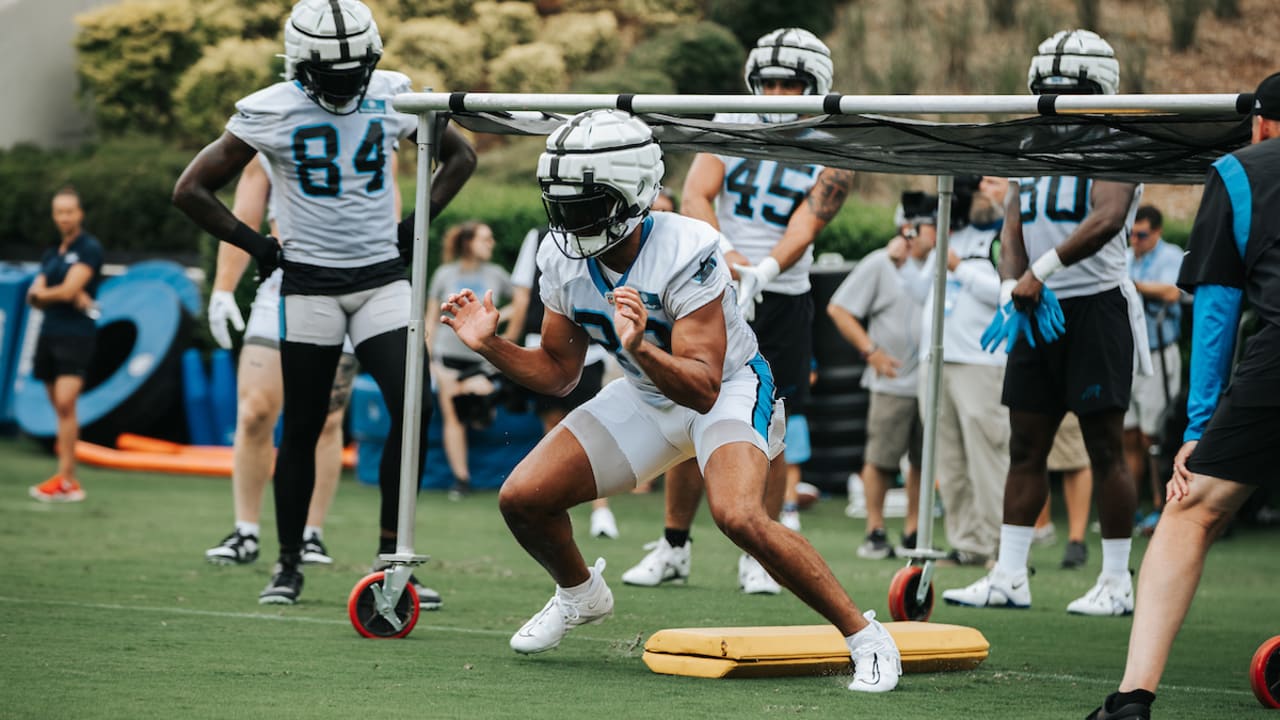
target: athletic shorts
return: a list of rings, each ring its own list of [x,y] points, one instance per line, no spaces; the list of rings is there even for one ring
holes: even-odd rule
[[[386,285],[366,290],[338,295],[285,295],[281,301],[278,337],[287,341],[329,347],[343,345],[348,338],[352,346],[358,346],[367,339],[408,327],[411,300],[410,286],[407,280],[397,280]]]
[[[1064,416],[1055,436],[1053,445],[1047,460],[1047,469],[1052,472],[1066,472],[1079,470],[1089,467],[1090,463],[1078,417],[1073,413],[1069,413]]]
[[[771,459],[783,452],[785,421],[781,402],[775,401],[767,363],[758,354],[756,359],[722,382],[720,394],[714,406],[705,414],[674,403],[664,407],[651,406],[625,377],[609,383],[593,398],[571,412],[561,424],[575,436],[586,452],[594,475],[598,496],[603,497],[627,491],[638,483],[654,478],[680,462],[695,456],[701,471],[715,450],[733,442],[751,442]]]
[[[784,458],[786,463],[790,465],[798,465],[807,462],[812,456],[809,427],[806,415],[792,414],[786,418],[785,447]]]
[[[1135,374],[1133,380],[1130,406],[1125,416],[1124,425],[1126,429],[1136,428],[1149,437],[1158,437],[1168,404],[1167,398],[1176,398],[1181,390],[1181,351],[1177,343],[1170,343],[1161,351],[1152,351],[1152,359],[1155,371],[1153,375],[1146,376]],[[1166,397],[1165,377],[1161,369],[1161,355],[1164,359],[1164,365],[1168,374],[1168,394]]]
[[[1199,442],[1187,461],[1187,468],[1194,473],[1245,484],[1280,490],[1280,477],[1276,469],[1280,464],[1280,407],[1243,405],[1236,403],[1229,388],[1222,396]]]
[[[575,388],[567,395],[562,397],[549,395],[533,394],[534,405],[536,413],[540,415],[554,410],[571,411],[581,406],[594,397],[600,392],[603,384],[604,362],[596,362],[584,366],[579,382]]]
[[[95,336],[49,335],[42,334],[38,336],[33,361],[32,377],[40,382],[53,382],[56,378],[64,376],[77,376],[83,378],[86,374],[93,356],[95,344]]]
[[[1003,404],[1013,410],[1055,415],[1070,411],[1082,416],[1113,409],[1125,410],[1129,407],[1134,358],[1133,335],[1129,320],[1127,301],[1119,288],[1097,294],[1060,300],[1065,319],[1065,334],[1054,343],[1046,344],[1038,337],[1034,349],[1022,338],[1008,355],[1002,399]]]
[[[870,398],[867,419],[867,440],[864,453],[865,462],[875,467],[886,470],[897,470],[903,456],[907,455],[911,464],[920,468],[922,460],[922,440],[923,430],[917,398],[872,392]]]
[[[281,321],[279,309],[280,301],[280,289],[283,273],[282,269],[276,269],[267,279],[260,283],[251,306],[244,336],[244,343],[265,347],[278,351],[280,337]],[[343,352],[347,354],[355,354],[349,335],[343,339]]]
[[[812,332],[814,321],[814,302],[811,292],[795,295],[765,292],[755,309],[755,320],[750,324],[757,337],[760,352],[768,362],[773,372],[777,390],[777,397],[783,399],[787,415],[804,414],[810,392],[810,377],[812,365]]]

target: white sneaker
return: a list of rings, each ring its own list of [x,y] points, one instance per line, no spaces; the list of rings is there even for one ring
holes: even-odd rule
[[[869,610],[863,614],[871,625],[856,634],[848,642],[854,666],[854,677],[848,686],[849,690],[875,693],[888,692],[897,686],[902,670],[900,653],[893,638],[880,622],[875,620],[875,611]]]
[[[1132,614],[1134,609],[1134,595],[1131,577],[1127,574],[1101,574],[1092,589],[1082,597],[1070,603],[1067,607],[1068,613],[1093,616],[1124,616]]]
[[[739,586],[745,594],[765,594],[776,595],[781,593],[781,587],[777,583],[756,559],[745,553],[739,557],[738,569]]]
[[[558,585],[555,593],[542,610],[525,623],[511,638],[510,645],[514,651],[524,654],[540,653],[557,647],[568,631],[581,625],[600,623],[613,613],[613,596],[603,577],[606,561],[599,557],[590,571],[591,583],[582,598],[572,598]]]
[[[1034,528],[1032,542],[1033,546],[1052,545],[1056,543],[1056,528],[1054,523],[1051,522],[1042,527]]]
[[[795,510],[783,510],[780,515],[779,522],[784,526],[793,531],[797,532],[801,532],[801,521],[799,511]]]
[[[975,607],[1003,607],[1023,609],[1031,607],[1031,596],[1029,588],[1029,580],[1026,574],[1016,577],[1007,576],[997,568],[992,570],[985,576],[967,587],[943,591],[942,597],[948,604]]]
[[[650,551],[638,564],[623,573],[622,580],[625,584],[651,587],[655,587],[664,582],[685,582],[689,576],[691,565],[691,542],[687,541],[682,547],[676,548],[671,547],[664,537],[657,541],[646,544],[644,548]]]
[[[617,539],[619,535],[615,517],[610,508],[606,507],[601,507],[593,510],[590,519],[590,535],[593,537],[603,537],[611,539]]]

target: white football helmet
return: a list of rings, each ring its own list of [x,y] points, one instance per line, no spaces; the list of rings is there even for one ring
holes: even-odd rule
[[[1028,88],[1034,94],[1117,94],[1119,87],[1120,68],[1111,45],[1092,31],[1077,29],[1057,33],[1040,44],[1028,70]]]
[[[326,110],[335,114],[349,114],[357,110],[382,53],[382,43],[376,24],[368,7],[358,0],[302,0],[294,6],[285,27],[285,80],[298,80],[310,98]]]
[[[567,257],[578,259],[599,255],[625,239],[642,222],[658,192],[664,171],[661,149],[648,125],[624,111],[608,109],[579,113],[552,132],[546,142],[546,151],[539,157],[537,173],[552,235],[560,249]]]
[[[799,28],[783,28],[771,32],[759,38],[755,47],[749,53],[744,68],[744,76],[747,86],[753,94],[762,95],[764,79],[796,79],[806,82],[805,95],[825,95],[830,92],[833,78],[833,66],[829,49],[819,38],[809,31]],[[796,119],[796,114],[764,114],[766,122],[786,122]]]

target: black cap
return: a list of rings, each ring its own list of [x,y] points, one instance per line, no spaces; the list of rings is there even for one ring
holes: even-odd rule
[[[1253,114],[1270,120],[1280,120],[1280,71],[1267,77],[1260,83],[1254,93]]]

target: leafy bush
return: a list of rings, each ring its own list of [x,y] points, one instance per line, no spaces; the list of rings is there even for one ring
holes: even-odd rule
[[[483,53],[484,41],[477,32],[445,18],[425,18],[405,21],[399,25],[393,38],[386,46],[382,67],[392,69],[403,67],[437,71],[443,78],[444,84],[439,90],[459,91],[476,89],[484,79]]]
[[[540,42],[514,46],[506,50],[489,64],[490,83],[494,92],[519,92],[523,93],[550,92],[562,89],[567,83],[565,62],[557,46]]]
[[[107,6],[76,17],[80,29],[75,42],[78,53],[77,68],[82,92],[103,131],[114,133],[125,131],[167,133],[172,125],[172,91],[182,73],[199,59],[208,38],[202,35],[190,6],[185,1],[145,0],[127,0],[121,4]]]
[[[34,257],[57,235],[49,215],[50,202],[55,190],[68,183],[76,186],[86,213],[85,227],[100,238],[108,253],[153,253],[196,254],[201,231],[170,203],[174,183],[193,155],[188,151],[176,149],[156,137],[126,136],[73,151],[44,151],[24,145],[0,153],[0,255],[7,257]]]
[[[472,8],[475,0],[388,0],[389,4],[395,5],[398,17],[407,20],[428,17],[442,17],[461,23],[469,20],[473,17]]]
[[[743,90],[742,70],[747,53],[731,32],[724,27],[711,22],[699,22],[665,30],[636,46],[628,57],[627,66],[637,69],[662,72],[672,80],[681,94],[696,94],[739,92]]]
[[[754,47],[758,38],[776,29],[790,27],[805,28],[822,38],[834,28],[836,3],[832,0],[810,0],[798,3],[778,2],[774,0],[709,0],[706,4],[706,18],[727,28],[734,34],[744,47]]]
[[[650,69],[632,69],[624,65],[580,76],[575,79],[572,87],[576,92],[609,94],[624,93],[647,94],[673,94],[677,91],[674,81],[664,73]]]
[[[1171,30],[1172,46],[1175,51],[1182,51],[1191,47],[1195,41],[1196,28],[1200,14],[1205,7],[1206,0],[1167,0]]]
[[[484,39],[484,55],[486,59],[495,58],[510,47],[531,42],[536,35],[540,22],[536,9],[531,4],[520,2],[487,2],[477,2],[474,8],[476,17],[474,25]]]
[[[601,11],[593,13],[565,13],[548,17],[539,38],[543,41],[556,45],[562,52],[568,71],[575,73],[607,67],[616,59],[620,44],[617,19],[613,12]]]
[[[272,39],[246,40],[232,38],[223,41],[209,49],[200,60],[183,74],[173,94],[175,116],[181,137],[191,144],[205,144],[220,134],[227,120],[234,112],[234,103],[251,92],[271,84],[281,73],[281,61],[274,57],[278,50],[278,44]]]

